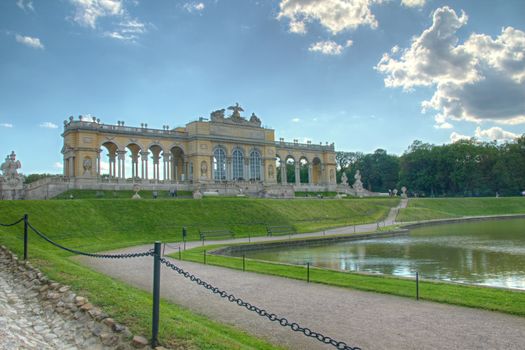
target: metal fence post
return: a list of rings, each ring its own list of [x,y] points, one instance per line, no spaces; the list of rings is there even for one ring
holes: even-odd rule
[[[419,300],[419,274],[420,273],[416,272],[416,300]]]
[[[206,264],[206,250],[204,250],[203,255],[204,264]]]
[[[307,262],[307,283],[311,282],[310,281],[310,264],[311,263]]]
[[[243,267],[243,271],[245,271],[245,254],[243,254],[243,260],[242,258]]]
[[[22,259],[27,260],[28,246],[28,214],[25,214],[24,217],[24,258]]]
[[[178,250],[179,260],[182,260],[181,253],[181,248],[179,244]]]
[[[161,246],[161,242],[156,241],[154,245],[154,264],[153,287],[153,300],[152,333],[151,345],[154,349],[158,344],[159,315],[160,289],[160,268]]]

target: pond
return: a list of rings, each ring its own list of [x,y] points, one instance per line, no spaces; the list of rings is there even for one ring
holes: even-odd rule
[[[347,271],[387,274],[398,276],[414,276],[417,271],[422,278],[525,290],[525,219],[507,219],[433,225],[412,229],[409,235],[365,240],[340,242],[316,246],[280,247],[245,252],[247,258],[304,265],[309,261],[312,266]]]

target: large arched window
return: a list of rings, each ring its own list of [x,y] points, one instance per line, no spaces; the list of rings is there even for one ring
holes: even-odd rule
[[[233,168],[233,179],[236,180],[243,179],[244,176],[243,171],[243,165],[244,161],[243,160],[244,156],[241,150],[236,148],[233,152],[232,156]]]
[[[257,180],[261,180],[261,157],[259,152],[255,150],[250,153],[250,179]]]
[[[213,164],[214,180],[219,181],[226,180],[226,174],[225,153],[223,149],[221,148],[217,148],[214,152]]]

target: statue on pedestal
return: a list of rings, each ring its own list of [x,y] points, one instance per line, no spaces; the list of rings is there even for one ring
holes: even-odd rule
[[[354,177],[355,181],[352,187],[356,192],[357,193],[362,193],[363,191],[363,185],[361,179],[361,175],[359,170],[357,170],[355,175]]]
[[[232,110],[233,112],[231,116],[229,117],[233,120],[238,121],[243,119],[240,114],[240,112],[244,112],[243,108],[238,104],[240,103],[236,103],[235,106],[232,106],[228,107],[228,110]]]
[[[19,174],[17,170],[21,168],[21,162],[18,160],[16,160],[16,155],[14,151],[12,151],[11,154],[6,157],[5,162],[1,164],[2,176],[2,182],[6,182],[9,186],[14,187],[18,185],[21,185],[23,181],[23,177]]]
[[[348,186],[348,180],[347,176],[345,172],[344,171],[341,177],[341,185],[346,186]]]

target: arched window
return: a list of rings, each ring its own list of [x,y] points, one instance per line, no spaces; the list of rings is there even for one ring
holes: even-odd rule
[[[223,149],[222,148],[218,148],[214,151],[213,166],[214,180],[219,181],[226,180],[226,172],[225,157],[225,153]]]
[[[239,149],[235,149],[233,152],[233,161],[232,159],[233,165],[233,179],[236,180],[242,179],[244,177],[243,170],[243,159],[244,157],[242,151]]]
[[[250,179],[257,180],[261,180],[261,157],[259,152],[255,150],[250,153]]]

